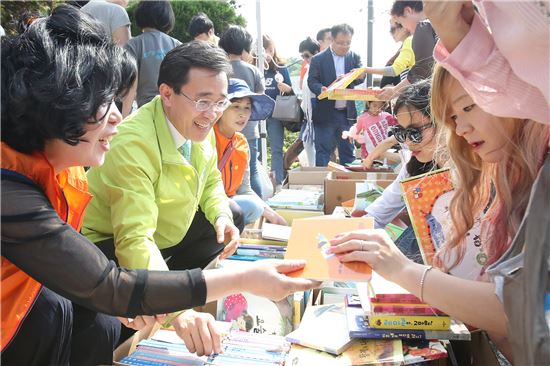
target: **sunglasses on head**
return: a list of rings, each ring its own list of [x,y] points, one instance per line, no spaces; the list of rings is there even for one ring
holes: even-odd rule
[[[396,139],[399,143],[404,143],[408,139],[412,142],[417,144],[422,142],[423,136],[423,131],[434,126],[432,122],[423,125],[418,127],[412,127],[404,128],[400,126],[394,126],[392,129],[394,135]]]

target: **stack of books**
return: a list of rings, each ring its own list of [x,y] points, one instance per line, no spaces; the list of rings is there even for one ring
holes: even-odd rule
[[[289,226],[276,225],[264,222],[261,229],[256,229],[246,228],[241,235],[240,243],[235,253],[229,258],[233,260],[250,261],[254,261],[264,259],[283,259],[286,252],[286,246],[291,229]]]
[[[297,189],[283,189],[278,193],[266,201],[268,205],[275,209],[309,210],[314,211],[322,211],[324,206],[323,197],[323,193],[317,190]]]
[[[128,356],[114,363],[121,366],[132,365],[156,366],[173,365],[237,365],[241,366],[250,365],[283,365],[290,349],[290,345],[283,337],[239,332],[229,332],[222,341],[222,353],[199,357],[189,351],[174,330],[161,329],[150,339],[143,340],[138,343],[137,349]]]
[[[350,338],[355,339],[398,339],[402,340],[404,356],[404,364],[415,363],[448,357],[444,344],[449,340],[470,340],[471,336],[466,326],[462,323],[451,318],[447,315],[425,303],[399,286],[390,282],[373,272],[372,279],[369,284],[357,284],[358,296],[348,295],[345,299],[347,326]]]

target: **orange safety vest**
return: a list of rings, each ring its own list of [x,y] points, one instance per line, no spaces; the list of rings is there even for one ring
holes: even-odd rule
[[[82,223],[85,208],[92,196],[87,192],[88,188],[86,176],[83,167],[75,167],[67,169],[56,176],[53,168],[43,153],[36,153],[29,155],[18,152],[1,141],[1,166],[3,170],[19,173],[32,181],[41,188],[60,217],[79,232]],[[24,272],[8,260],[1,256],[1,285],[0,289],[1,305],[1,330],[0,351],[3,351],[14,337],[26,316],[32,307],[42,285]]]
[[[225,151],[231,141],[233,146],[233,150],[224,166],[220,168],[225,191],[227,196],[230,197],[234,196],[242,183],[246,169],[248,166],[249,149],[246,139],[242,133],[236,132],[232,138],[230,139],[223,135],[219,130],[218,124],[214,124],[214,128],[216,141],[216,148],[219,163],[221,161]]]

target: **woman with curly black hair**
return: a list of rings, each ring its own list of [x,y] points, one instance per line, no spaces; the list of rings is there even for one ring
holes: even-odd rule
[[[302,268],[304,264],[299,262],[264,263],[242,270],[230,272],[222,270],[202,271],[198,269],[168,272],[120,269],[107,259],[95,245],[79,234],[85,208],[90,199],[83,167],[101,165],[122,118],[113,100],[124,94],[135,79],[136,70],[135,61],[126,51],[110,42],[103,28],[90,17],[68,5],[60,5],[47,17],[36,20],[17,38],[2,38],[1,101],[1,144],[2,246],[0,295],[2,308],[0,349],[2,363],[32,365],[86,365],[111,364],[113,352],[120,333],[120,322],[110,315],[130,317],[168,313],[200,305],[231,293],[245,291],[276,299],[316,285],[311,281],[289,278],[283,274]],[[219,339],[197,347],[197,353],[220,352]],[[273,284],[268,290],[265,283]]]

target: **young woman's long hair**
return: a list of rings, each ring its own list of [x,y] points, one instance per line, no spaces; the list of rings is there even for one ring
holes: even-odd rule
[[[483,269],[499,259],[509,246],[518,229],[524,215],[533,183],[546,155],[550,132],[550,128],[534,121],[510,118],[501,118],[502,128],[509,131],[511,137],[506,156],[502,161],[494,163],[485,162],[474,152],[466,140],[456,134],[456,124],[451,118],[448,91],[453,82],[458,82],[449,72],[440,65],[436,65],[432,80],[431,110],[435,120],[441,125],[441,131],[445,134],[455,188],[455,193],[450,206],[450,211],[453,227],[445,246],[438,252],[434,260],[435,264],[447,271],[458,264],[464,256],[466,234],[473,227],[475,219],[486,210],[484,223],[488,223],[488,244],[484,248],[488,257]],[[443,258],[454,258],[454,262],[447,268],[443,268]],[[456,255],[451,255],[452,250],[456,250]]]
[[[276,48],[274,42],[271,37],[267,35],[263,35],[262,39],[263,43],[263,48],[266,49],[271,46],[273,47],[274,53],[273,51],[273,56],[268,62],[269,67],[272,71],[276,71],[281,67],[283,67],[286,61],[278,56]]]

